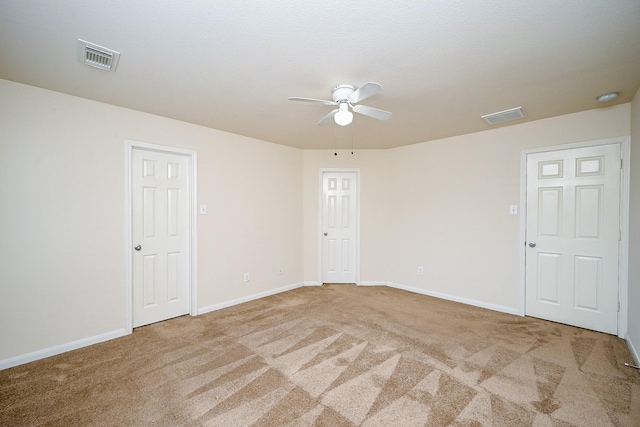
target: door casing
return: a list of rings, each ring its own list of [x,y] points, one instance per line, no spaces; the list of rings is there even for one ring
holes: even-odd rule
[[[197,193],[197,152],[190,150],[186,150],[173,147],[158,145],[128,140],[125,143],[125,257],[125,268],[126,272],[125,287],[125,328],[130,334],[133,329],[133,243],[132,234],[133,230],[132,177],[132,154],[134,149],[139,149],[186,156],[189,160],[191,193],[190,198],[190,255],[189,266],[190,270],[189,279],[189,314],[193,316],[197,315]]]
[[[324,194],[323,185],[323,177],[325,173],[355,173],[356,177],[356,193],[357,197],[356,202],[356,250],[355,264],[356,286],[360,283],[360,168],[321,168],[319,172],[319,185],[318,224],[318,276],[320,285],[324,283],[323,273],[324,269],[323,262],[323,249],[324,239],[322,239],[323,227],[323,198]]]
[[[629,219],[630,137],[626,136],[552,146],[541,147],[522,151],[521,156],[520,205],[520,223],[519,254],[519,303],[518,314],[522,316],[526,315],[525,291],[526,287],[526,271],[525,267],[526,259],[525,241],[526,235],[526,208],[527,194],[526,190],[527,174],[527,155],[536,153],[613,144],[620,144],[622,167],[620,187],[620,227],[621,237],[619,242],[618,291],[620,307],[618,317],[618,337],[625,338],[627,331],[628,296],[628,271]]]

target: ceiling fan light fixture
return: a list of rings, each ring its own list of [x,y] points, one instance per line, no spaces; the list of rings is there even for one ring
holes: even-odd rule
[[[352,123],[353,117],[353,113],[349,110],[349,106],[347,102],[342,102],[339,107],[339,111],[335,113],[334,118],[335,123],[341,126],[346,126]]]
[[[316,125],[324,125],[330,122],[333,117],[335,123],[341,126],[346,126],[352,123],[353,119],[353,113],[357,113],[366,116],[379,120],[389,120],[393,113],[359,104],[359,102],[370,97],[378,93],[382,90],[382,86],[378,83],[372,82],[367,82],[356,90],[354,86],[345,84],[341,84],[334,87],[332,91],[332,100],[298,97],[289,97],[289,101],[300,101],[318,103],[329,106],[333,106],[335,108],[324,116]]]

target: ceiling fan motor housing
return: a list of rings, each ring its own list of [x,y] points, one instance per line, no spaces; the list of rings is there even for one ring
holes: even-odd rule
[[[340,84],[333,88],[332,94],[332,98],[336,103],[343,102],[347,102],[350,95],[355,91],[355,87],[350,85],[344,84]]]

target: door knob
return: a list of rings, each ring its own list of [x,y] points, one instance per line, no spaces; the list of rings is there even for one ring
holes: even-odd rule
[[[142,247],[141,246],[140,244],[137,245],[133,248],[137,251],[140,251]]]
[[[325,237],[326,236],[329,234],[326,232],[323,233]]]
[[[530,242],[528,243],[529,247],[533,248],[536,247],[536,243],[534,242]]]

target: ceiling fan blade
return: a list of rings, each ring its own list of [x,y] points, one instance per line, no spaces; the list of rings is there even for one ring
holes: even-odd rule
[[[317,124],[318,125],[323,125],[328,123],[334,117],[335,113],[339,111],[339,109],[335,109],[333,110],[322,118]]]
[[[353,104],[365,99],[381,91],[383,87],[379,83],[371,82],[367,82],[359,88],[352,93],[349,97],[349,102]]]
[[[353,111],[357,113],[361,114],[380,120],[387,120],[391,118],[392,114],[391,112],[386,111],[366,106],[361,105],[357,105],[352,107]]]
[[[332,106],[336,104],[334,101],[317,99],[300,97],[289,97],[288,100],[293,101],[299,101],[310,102],[321,103],[325,105],[329,105]]]

